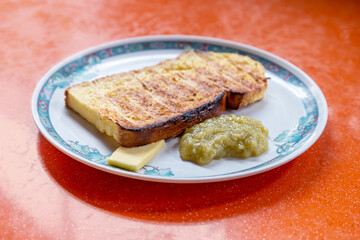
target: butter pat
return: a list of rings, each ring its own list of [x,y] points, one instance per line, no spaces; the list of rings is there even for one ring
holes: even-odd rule
[[[128,170],[132,171],[136,171],[140,169],[153,158],[162,147],[166,145],[164,140],[160,140],[160,141],[146,145],[138,147],[129,148],[123,147],[119,147],[108,159],[107,157],[107,162],[111,165],[119,167]]]

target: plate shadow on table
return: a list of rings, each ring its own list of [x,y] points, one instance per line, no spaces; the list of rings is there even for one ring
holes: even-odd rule
[[[297,159],[275,169],[256,175],[240,179],[212,183],[190,184],[159,183],[132,179],[115,175],[98,170],[81,163],[67,156],[53,146],[39,133],[38,138],[38,149],[43,165],[50,176],[64,189],[82,201],[112,213],[131,218],[162,222],[194,222],[221,219],[236,216],[258,210],[266,206],[273,205],[285,198],[293,197],[301,193],[304,188],[308,188],[320,172],[319,166],[323,165],[321,156],[315,159],[307,158]]]

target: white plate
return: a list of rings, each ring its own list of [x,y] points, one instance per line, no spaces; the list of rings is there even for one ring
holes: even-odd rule
[[[112,42],[83,51],[61,62],[51,69],[39,82],[34,92],[32,100],[32,111],[35,122],[42,134],[56,147],[76,160],[101,170],[123,176],[151,181],[191,183],[196,182],[206,182],[226,180],[257,174],[274,168],[286,163],[303,153],[319,138],[326,124],[327,118],[327,105],[323,94],[313,80],[298,68],[286,61],[272,54],[250,46],[224,40],[204,37],[171,35],[133,38]],[[179,138],[168,139],[165,147],[145,166],[137,172],[132,172],[109,166],[104,159],[118,147],[114,141],[100,132],[80,116],[65,107],[64,100],[64,89],[70,85],[84,81],[89,81],[107,75],[139,68],[157,63],[165,59],[176,57],[186,48],[208,51],[223,52],[235,52],[247,55],[261,62],[266,68],[266,76],[271,78],[268,82],[268,88],[264,99],[240,110],[232,111],[232,113],[246,115],[262,121],[269,130],[269,150],[261,156],[247,159],[226,159],[216,160],[207,166],[199,166],[187,161],[180,160],[178,146]]]

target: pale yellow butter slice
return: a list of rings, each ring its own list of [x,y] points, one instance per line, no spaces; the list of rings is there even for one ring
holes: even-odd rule
[[[165,144],[165,140],[160,140],[160,141],[142,146],[138,147],[129,148],[123,147],[119,147],[108,159],[107,157],[107,162],[111,165],[126,169],[126,170],[135,171],[139,170],[141,168],[152,159]]]

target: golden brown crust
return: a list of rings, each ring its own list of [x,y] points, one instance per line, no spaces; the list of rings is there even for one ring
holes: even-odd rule
[[[251,91],[245,92],[241,92],[229,91],[227,97],[227,106],[232,109],[238,109],[246,106],[254,102],[261,100],[264,96],[267,86],[266,82],[260,87],[258,87]]]
[[[225,93],[221,93],[216,99],[205,104],[197,108],[188,111],[182,114],[168,120],[144,127],[138,128],[125,128],[119,125],[119,142],[122,146],[129,147],[133,147],[147,144],[161,140],[169,138],[174,137],[182,133],[185,129],[203,121],[209,118],[221,115],[226,109],[226,97]]]
[[[65,92],[65,101],[67,105],[77,111],[86,119],[97,126],[99,130],[113,136],[122,146],[131,147],[143,145],[163,139],[177,136],[187,128],[212,117],[222,114],[228,108],[238,109],[263,98],[267,85],[264,67],[259,63],[247,57],[236,54],[190,51],[185,51],[177,58],[164,61],[156,65],[138,70],[113,75],[97,79],[91,82],[86,82],[69,87]],[[85,107],[74,107],[75,102],[80,102],[86,106],[86,112],[82,113],[78,110]],[[105,122],[110,122],[112,126],[103,127]],[[102,124],[97,123],[95,119],[102,119]],[[69,102],[69,98],[74,101]]]

